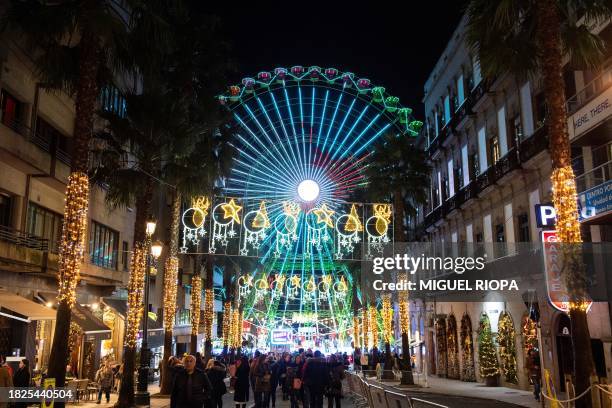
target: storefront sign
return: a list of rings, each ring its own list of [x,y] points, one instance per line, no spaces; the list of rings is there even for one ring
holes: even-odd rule
[[[579,201],[582,213],[586,211],[589,216],[601,215],[601,214],[612,211],[612,180],[609,180],[597,186],[585,191],[579,195]]]
[[[569,295],[565,281],[562,272],[562,258],[561,249],[558,240],[557,231],[551,230],[542,232],[542,236],[544,263],[544,269],[546,281],[547,293],[549,301],[554,308],[567,313],[569,310]]]
[[[612,87],[610,87],[603,92],[580,109],[568,118],[568,129],[570,140],[578,137],[602,122],[612,114]]]
[[[290,329],[274,329],[271,333],[271,343],[277,345],[287,344],[291,344],[292,342],[292,337],[291,335],[292,333]]]
[[[556,211],[552,204],[537,204],[534,206],[536,219],[536,224],[538,228],[551,228],[556,226]],[[579,211],[579,221],[583,221],[597,214],[593,206],[591,205],[585,200],[583,204],[582,194],[578,203]],[[608,187],[610,196],[608,199],[610,208],[612,211],[612,185]]]

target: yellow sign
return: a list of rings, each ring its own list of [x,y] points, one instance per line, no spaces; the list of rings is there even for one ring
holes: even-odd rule
[[[551,408],[557,408],[560,406],[559,405],[554,386],[550,373],[551,372],[547,369],[544,370],[544,375],[545,383],[547,391],[547,394],[550,399],[549,398]]]
[[[55,383],[55,378],[45,378],[43,382],[43,387],[46,391],[48,389],[53,390],[55,387],[56,381]],[[49,399],[43,398],[41,403],[41,407],[44,408],[53,408],[54,404],[54,402],[53,398]]]

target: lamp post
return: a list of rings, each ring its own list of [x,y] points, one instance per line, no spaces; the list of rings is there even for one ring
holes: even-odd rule
[[[152,264],[161,254],[162,250],[162,244],[158,241],[152,243],[151,239],[156,229],[156,225],[155,221],[147,221],[146,228],[147,244],[149,251],[147,255],[147,265],[144,286],[144,299],[142,339],[141,352],[138,373],[138,379],[137,390],[135,394],[135,402],[137,405],[150,406],[150,395],[148,391],[148,382],[150,358],[150,352],[148,346],[148,318],[149,292],[150,276]]]

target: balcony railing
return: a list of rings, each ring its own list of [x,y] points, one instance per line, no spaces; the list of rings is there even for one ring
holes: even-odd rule
[[[496,181],[503,177],[503,176],[516,169],[520,167],[519,159],[517,153],[516,148],[513,148],[507,152],[507,154],[497,161],[494,166],[495,178]]]
[[[32,249],[43,251],[48,251],[49,247],[49,240],[41,238],[23,231],[16,230],[9,227],[4,226],[0,226],[0,240],[14,244],[18,246],[26,247]]]
[[[568,99],[566,103],[568,115],[572,115],[592,99],[598,95],[603,91],[612,85],[612,66],[609,66],[598,76],[586,85],[577,93]]]
[[[548,141],[547,126],[540,126],[534,133],[532,136],[528,137],[520,142],[519,151],[519,157],[521,163],[525,162],[532,158],[539,153],[547,149],[548,147]]]
[[[580,193],[597,186],[607,181],[612,179],[612,160],[601,165],[596,167],[589,171],[581,175],[576,178],[577,192]]]

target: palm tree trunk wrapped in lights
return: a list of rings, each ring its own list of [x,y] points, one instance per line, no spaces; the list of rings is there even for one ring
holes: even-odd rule
[[[362,311],[362,322],[363,344],[363,353],[365,353],[369,350],[370,346],[371,333],[370,332],[369,325],[368,306],[366,302]]]
[[[399,324],[401,336],[402,351],[401,368],[402,371],[401,384],[408,385],[414,384],[409,349],[410,318],[409,313],[408,292],[399,292]],[[408,275],[400,273],[398,281],[406,280]]]
[[[369,308],[369,331],[371,338],[372,343],[372,347],[378,347],[379,343],[379,331],[378,324],[377,311],[375,306],[371,305]]]
[[[212,344],[212,335],[213,317],[214,309],[213,311],[214,303],[214,289],[210,288],[205,289],[204,308],[204,336],[206,344]]]
[[[224,353],[226,353],[232,342],[231,331],[232,325],[230,321],[232,312],[231,307],[231,302],[227,300],[224,304],[223,314],[222,318],[223,320],[222,325],[222,329],[223,345]]]
[[[383,331],[382,329],[385,352],[385,367],[382,378],[387,379],[392,379],[394,376],[392,369],[394,360],[392,355],[390,346],[393,336],[393,310],[391,306],[391,294],[384,294],[382,297],[382,305],[381,316]]]
[[[194,274],[192,278],[191,299],[191,341],[190,350],[191,354],[195,354],[198,350],[197,349],[197,338],[199,329],[200,319],[201,302],[202,290],[202,280],[200,274]]]
[[[135,244],[132,255],[130,269],[131,269],[130,278],[128,284],[128,303],[124,345],[124,373],[134,373],[135,364],[137,339],[144,308],[144,290],[146,267],[147,252],[148,246],[145,242],[140,241]],[[134,393],[133,392],[124,392],[120,397],[123,406],[134,406]],[[129,389],[133,390],[134,384],[134,375],[125,375],[122,380],[121,389],[127,390]]]
[[[177,285],[179,261],[177,256],[178,252],[178,241],[179,225],[181,202],[181,194],[175,191],[173,195],[172,212],[172,216],[170,230],[170,236],[169,255],[165,262],[164,277],[163,309],[164,325],[164,349],[162,363],[162,377],[160,393],[165,395],[170,394],[172,385],[172,376],[168,374],[169,365],[168,367],[169,359],[172,353],[172,337],[176,311]]]
[[[235,350],[239,350],[242,344],[242,311],[237,308],[232,311],[232,322],[233,332],[232,341],[232,345]]]
[[[359,318],[356,314],[353,317],[353,342],[354,348],[355,348],[359,347],[361,343],[360,334],[360,329]]]

